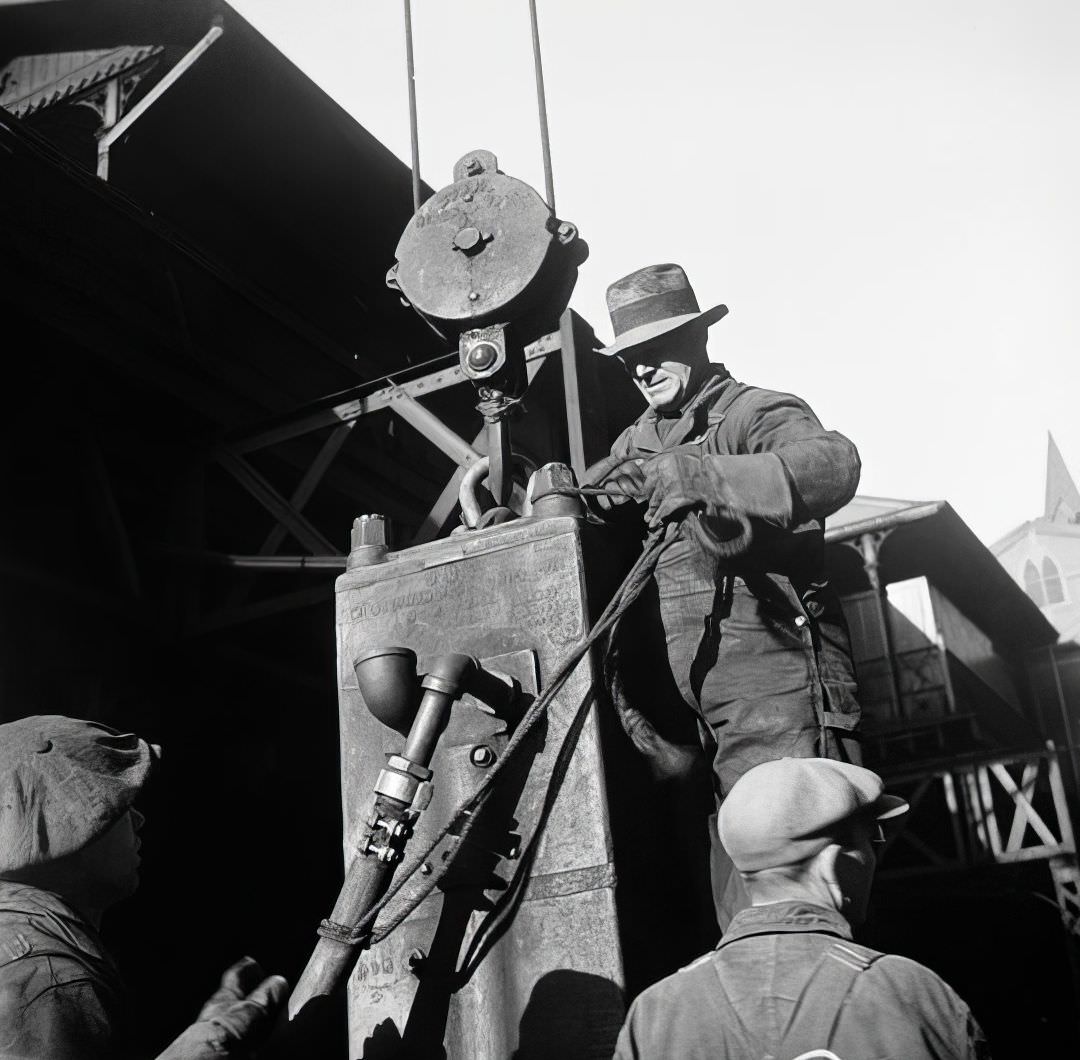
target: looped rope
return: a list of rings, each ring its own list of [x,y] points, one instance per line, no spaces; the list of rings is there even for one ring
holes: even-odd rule
[[[321,937],[352,946],[358,945],[366,942],[370,937],[371,932],[366,927],[362,928],[359,924],[353,928],[328,918],[324,918],[320,923],[316,933]]]
[[[718,507],[717,515],[713,516],[701,510],[695,509],[686,512],[683,519],[683,524],[704,550],[718,559],[729,559],[743,554],[752,542],[752,526],[747,515],[739,509],[726,506]],[[738,526],[738,533],[733,537],[720,537],[711,526],[716,522]]]
[[[447,822],[428,842],[423,850],[395,879],[387,891],[355,925],[352,933],[361,936],[431,856],[440,843],[453,832],[460,845],[467,837],[491,794],[495,782],[583,658],[599,639],[611,631],[647,582],[661,553],[675,540],[675,526],[651,535],[624,582],[586,637],[572,650],[552,678],[548,686],[523,715],[503,753],[481,782],[476,791],[459,805]],[[442,860],[438,868],[425,881],[425,885],[384,925],[372,933],[372,942],[382,941],[412,913],[442,879],[453,863],[453,857]],[[587,708],[592,700],[586,696],[578,707],[577,712]]]

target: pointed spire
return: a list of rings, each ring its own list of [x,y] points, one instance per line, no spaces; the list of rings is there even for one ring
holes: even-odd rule
[[[1057,522],[1080,522],[1080,491],[1068,470],[1052,435],[1048,431],[1048,446],[1044,518]]]

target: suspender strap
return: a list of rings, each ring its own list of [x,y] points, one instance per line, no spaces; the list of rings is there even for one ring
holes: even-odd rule
[[[841,1012],[857,979],[880,955],[867,956],[842,941],[833,943],[822,956],[801,993],[781,1040],[776,1060],[793,1060],[807,1050],[813,1051],[827,1049],[831,1045]]]

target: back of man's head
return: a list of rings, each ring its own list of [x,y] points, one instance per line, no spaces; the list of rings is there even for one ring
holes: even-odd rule
[[[733,787],[721,807],[717,824],[721,841],[743,878],[753,903],[760,904],[788,899],[804,899],[833,905],[850,917],[862,914],[873,873],[872,841],[880,822],[906,813],[908,804],[896,797],[884,794],[880,776],[862,767],[826,759],[784,759],[762,764],[748,771]]]
[[[133,802],[145,784],[160,750],[131,733],[121,733],[97,723],[53,715],[30,717],[0,725],[0,877],[47,886],[52,879],[64,879],[64,868],[109,837],[110,845],[133,845],[133,841],[117,834],[138,825],[130,820]],[[95,853],[87,863],[94,865],[100,858]]]

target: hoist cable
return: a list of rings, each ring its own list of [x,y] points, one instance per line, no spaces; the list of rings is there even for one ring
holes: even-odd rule
[[[411,167],[413,202],[414,213],[419,210],[421,203],[418,136],[418,129],[412,30],[411,7],[410,0],[403,0],[404,10],[405,33],[411,144]]]
[[[529,0],[532,40],[538,108],[547,204],[554,215],[555,203],[546,102],[539,36],[536,0]]]

